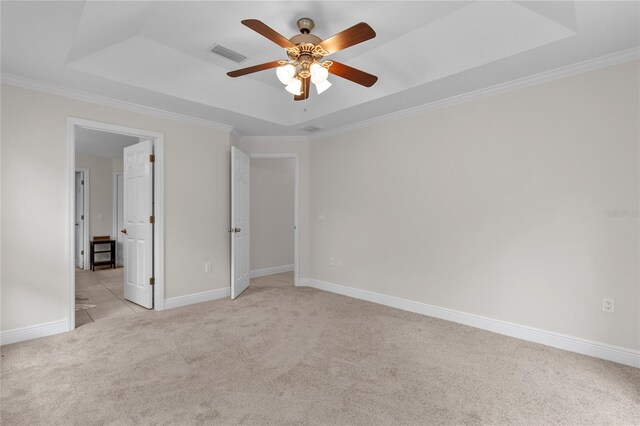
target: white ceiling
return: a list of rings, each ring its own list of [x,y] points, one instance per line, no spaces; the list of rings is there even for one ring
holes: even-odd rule
[[[27,78],[232,126],[244,135],[306,135],[302,128],[311,125],[327,130],[424,104],[620,51],[640,46],[640,2],[563,2],[468,1],[276,2],[205,2],[2,2],[2,73]],[[328,57],[379,76],[378,83],[369,89],[331,75],[334,86],[319,96],[313,93],[307,101],[295,103],[276,78],[273,70],[233,79],[226,76],[226,71],[286,57],[282,48],[240,24],[241,19],[257,18],[289,38],[297,32],[296,19],[308,15],[317,23],[313,33],[324,39],[358,22],[368,22],[378,34],[376,38]],[[240,65],[208,52],[217,43],[249,57]]]
[[[76,128],[75,137],[75,151],[76,155],[115,158],[123,158],[123,149],[134,144],[139,142],[139,138],[135,137],[108,132],[82,128]]]

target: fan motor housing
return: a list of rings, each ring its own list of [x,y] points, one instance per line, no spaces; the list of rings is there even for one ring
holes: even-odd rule
[[[312,34],[299,34],[290,38],[289,40],[296,45],[305,44],[311,44],[316,45],[322,42],[322,39]]]

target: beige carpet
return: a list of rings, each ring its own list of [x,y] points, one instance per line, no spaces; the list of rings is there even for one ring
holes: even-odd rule
[[[640,370],[369,303],[308,288],[292,288],[290,273],[259,279],[236,301],[220,300],[162,312],[144,312],[85,325],[74,332],[2,347],[1,377],[1,422],[5,424],[314,424],[636,424],[640,424]]]

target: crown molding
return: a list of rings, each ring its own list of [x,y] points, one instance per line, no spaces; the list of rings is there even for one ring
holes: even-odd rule
[[[233,131],[233,127],[225,124],[159,109],[128,102],[83,91],[40,81],[30,79],[10,74],[3,73],[0,78],[0,83],[8,85],[52,94],[87,102],[93,103],[157,117],[186,123],[230,133]]]
[[[496,85],[444,99],[398,111],[333,129],[318,132],[308,137],[311,142],[369,127],[387,121],[414,115],[419,113],[461,104],[467,102],[540,84],[627,62],[640,59],[640,48],[637,47],[551,70]]]
[[[232,126],[199,118],[140,105],[78,90],[4,73],[1,76],[1,83],[44,92],[131,111],[196,125],[208,128],[227,132],[235,136],[242,142],[302,142],[315,141],[369,127],[383,122],[455,105],[548,82],[599,69],[635,60],[640,59],[640,48],[637,47],[536,74],[485,88],[383,115],[370,119],[357,122],[334,129],[320,131],[308,136],[245,136]]]
[[[242,136],[240,138],[240,142],[249,143],[257,142],[259,143],[290,142],[295,143],[308,142],[310,137],[304,136]]]

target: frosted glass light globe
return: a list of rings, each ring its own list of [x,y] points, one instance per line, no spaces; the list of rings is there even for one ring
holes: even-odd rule
[[[294,95],[299,95],[301,94],[302,82],[299,78],[293,78],[287,86],[286,85],[286,90]]]
[[[312,82],[316,84],[320,84],[325,82],[328,76],[328,69],[317,63],[313,63],[310,68]]]
[[[291,64],[287,64],[277,68],[276,71],[277,76],[281,83],[287,85],[289,84],[295,75],[295,67]]]
[[[318,94],[320,94],[332,86],[332,83],[325,79],[324,82],[318,84],[318,83],[315,84],[316,88]]]

